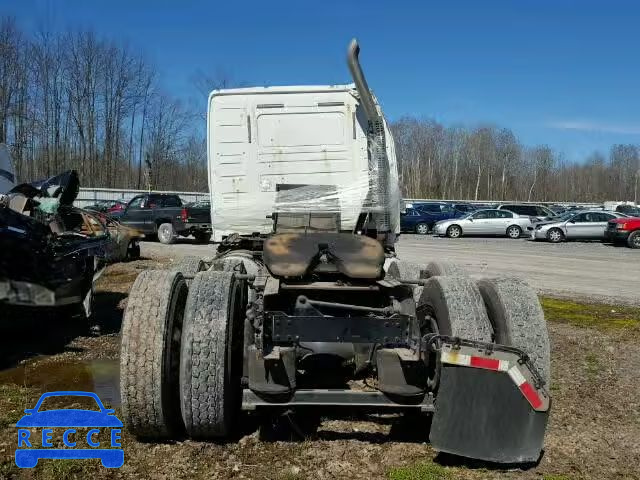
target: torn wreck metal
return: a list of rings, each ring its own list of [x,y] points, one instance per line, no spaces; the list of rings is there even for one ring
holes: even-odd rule
[[[0,206],[0,303],[35,306],[52,306],[77,305],[85,316],[90,315],[93,293],[93,284],[103,269],[110,239],[109,233],[97,219],[86,212],[72,206],[79,189],[78,174],[72,170],[43,181],[18,185],[9,191],[5,200]]]

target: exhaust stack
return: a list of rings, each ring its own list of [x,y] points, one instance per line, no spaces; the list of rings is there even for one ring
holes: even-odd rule
[[[380,119],[373,97],[370,91],[359,61],[359,57],[360,47],[355,37],[351,42],[348,49],[347,62],[354,82],[358,91],[362,105],[369,121],[374,122]]]

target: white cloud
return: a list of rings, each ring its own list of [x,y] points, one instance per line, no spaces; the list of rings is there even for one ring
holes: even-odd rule
[[[564,130],[572,130],[599,133],[610,133],[628,135],[640,135],[640,124],[629,124],[625,125],[621,124],[613,124],[585,121],[554,121],[546,124],[547,127]]]

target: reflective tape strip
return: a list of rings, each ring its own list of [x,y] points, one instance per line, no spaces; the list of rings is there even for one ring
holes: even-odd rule
[[[505,360],[501,360],[492,358],[473,356],[471,358],[470,366],[480,368],[491,370],[500,371],[508,371],[509,367],[509,362]]]
[[[525,377],[522,375],[517,366],[512,366],[508,371],[509,376],[511,377],[514,382],[518,387],[526,381]]]
[[[443,351],[441,355],[441,362],[444,363],[465,366],[471,366],[471,367],[497,371],[509,371],[509,362],[505,360],[499,360],[499,359],[467,355],[449,351]]]
[[[471,362],[471,356],[451,351],[442,351],[441,358],[441,362],[451,364],[465,366],[470,366]]]
[[[521,392],[534,409],[541,408],[543,403],[542,400],[532,385],[529,383],[516,366],[514,366],[508,370],[508,373],[511,378],[518,387]]]
[[[533,387],[527,381],[519,386],[519,388],[522,393],[529,402],[534,409],[541,408],[543,403],[541,399]]]

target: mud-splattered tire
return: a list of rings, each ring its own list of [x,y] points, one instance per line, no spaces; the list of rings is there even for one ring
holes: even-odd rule
[[[233,272],[210,271],[197,273],[189,290],[184,321],[180,366],[180,385],[182,416],[187,433],[194,438],[218,438],[228,435],[240,409],[241,393],[243,330],[244,311],[246,306],[243,302],[246,286],[244,281],[240,281]]]
[[[550,345],[547,327],[543,311],[535,291],[526,283],[520,279],[507,277],[483,278],[477,282],[479,290],[485,303],[488,315],[494,330],[495,342],[501,344],[517,347],[527,354],[548,386],[550,381]]]
[[[173,265],[171,266],[170,270],[181,272],[184,275],[193,276],[197,273],[205,270],[206,266],[205,262],[201,258],[193,256],[188,256],[181,259]],[[192,281],[191,279],[186,279],[187,285],[190,286]]]
[[[430,278],[436,276],[469,276],[469,275],[465,268],[457,264],[444,261],[435,261],[429,263],[421,272],[421,278]]]
[[[169,438],[181,430],[179,406],[178,373],[181,329],[188,288],[181,273],[167,270],[148,270],[139,274],[131,289],[122,324],[120,360],[120,385],[122,401],[122,418],[129,431],[140,437],[156,439]]]
[[[404,261],[393,259],[388,266],[386,273],[389,276],[395,279],[416,280],[420,279],[421,270],[419,265]],[[407,285],[407,289],[411,288],[413,292],[413,299],[417,302],[421,295],[423,286],[419,285],[413,285],[411,286]]]
[[[459,337],[466,339],[487,342],[492,342],[492,328],[481,296],[477,286],[471,279],[463,276],[436,276],[429,279],[423,289],[418,305],[419,311],[429,311],[435,318],[440,334]]]
[[[231,257],[232,258],[225,258],[217,259],[213,262],[212,267],[213,271],[233,272],[240,273],[247,273],[243,261],[239,259]]]

